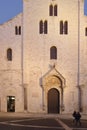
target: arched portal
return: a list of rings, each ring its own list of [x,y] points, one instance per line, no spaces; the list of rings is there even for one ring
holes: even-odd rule
[[[64,112],[64,91],[65,83],[65,79],[56,69],[54,65],[54,68],[53,68],[47,73],[43,76],[41,82],[40,82],[42,87],[42,91],[43,89],[42,94],[43,95],[42,98],[43,110],[47,113],[62,113],[63,110]]]
[[[48,113],[60,113],[60,94],[58,90],[54,88],[53,88],[49,90],[48,93]]]

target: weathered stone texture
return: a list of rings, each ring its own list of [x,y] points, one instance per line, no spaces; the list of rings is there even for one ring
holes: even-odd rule
[[[48,95],[49,91],[53,88],[58,91],[60,96],[59,105],[59,113],[71,113],[73,110],[81,108],[83,111],[83,113],[87,113],[87,105],[86,101],[87,93],[86,95],[87,87],[87,66],[86,68],[87,62],[86,58],[87,56],[87,36],[85,36],[85,29],[87,26],[87,17],[83,14],[84,6],[84,1],[80,0],[78,9],[78,0],[58,0],[54,1],[46,0],[23,0],[23,12],[9,21],[1,25],[0,26],[0,66],[0,92],[1,98],[0,102],[1,106],[0,111],[7,111],[7,107],[6,105],[7,101],[6,97],[11,95],[16,97],[15,106],[15,111],[17,112],[25,110],[29,112],[37,112],[48,113]],[[39,23],[41,20],[43,21],[47,20],[48,34],[39,34]],[[63,22],[68,21],[68,35],[60,35],[60,23],[61,19]],[[50,4],[58,6],[58,12],[57,16],[49,16],[49,8]],[[50,48],[55,45],[57,49],[57,60],[50,60]],[[7,57],[6,52],[8,48],[12,48],[12,61],[7,61]],[[22,31],[22,35],[15,35],[15,26],[21,26]],[[24,88],[27,92],[25,94]],[[79,101],[81,97],[81,102]],[[80,94],[81,91],[81,96]]]

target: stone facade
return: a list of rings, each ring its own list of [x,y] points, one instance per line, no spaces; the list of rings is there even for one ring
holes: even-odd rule
[[[24,112],[24,111],[36,113],[71,113],[75,110],[79,110],[83,112],[83,113],[87,113],[87,105],[86,101],[87,93],[87,66],[86,68],[87,60],[86,61],[87,53],[87,37],[85,33],[85,29],[87,28],[87,18],[84,14],[84,0],[79,0],[81,1],[75,0],[38,0],[32,1],[34,0],[23,0],[23,12],[7,22],[1,25],[0,26],[0,53],[1,51],[0,58],[1,59],[0,66],[0,111],[7,112],[11,111],[16,112]],[[61,22],[64,23],[67,22],[67,28],[64,28],[66,26],[63,24],[63,34],[60,34]],[[12,59],[9,60],[9,54],[7,57],[7,50],[10,48],[12,51]],[[51,49],[52,47],[56,49],[56,54],[55,52],[56,57],[52,54]],[[39,29],[44,29],[43,34]],[[40,21],[45,24],[41,24],[42,28],[40,26]],[[67,29],[67,33],[64,32],[64,29]],[[53,13],[51,17],[50,13]],[[53,55],[53,58],[50,56]],[[45,29],[46,24],[46,31]]]

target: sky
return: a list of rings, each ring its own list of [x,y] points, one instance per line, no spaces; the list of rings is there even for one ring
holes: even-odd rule
[[[0,0],[0,24],[2,24],[7,21],[9,20],[21,12],[22,12],[22,0]]]
[[[85,4],[84,5],[84,14],[87,15],[87,0],[84,0]]]
[[[7,21],[9,20],[21,12],[22,12],[23,9],[22,4],[23,6],[22,1],[23,0],[0,0],[0,24],[2,24]],[[83,0],[85,1],[84,9],[85,11],[84,10],[86,16],[87,14],[87,0]]]

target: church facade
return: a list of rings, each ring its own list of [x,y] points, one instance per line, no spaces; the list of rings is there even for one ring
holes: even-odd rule
[[[19,14],[15,17],[5,23],[0,25],[0,112],[19,112],[42,113],[59,113],[57,114],[66,113],[71,113],[75,110],[79,110],[83,113],[87,113],[87,104],[86,100],[87,96],[87,16],[84,15],[84,0],[40,0],[23,0],[23,12]]]

